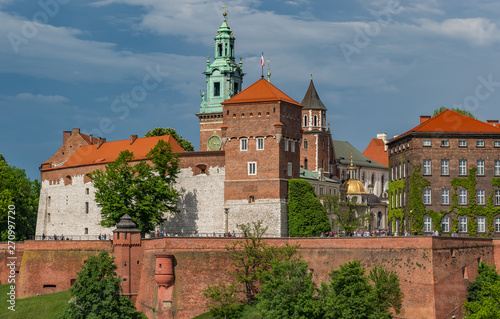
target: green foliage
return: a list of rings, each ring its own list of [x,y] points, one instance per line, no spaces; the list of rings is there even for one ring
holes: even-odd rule
[[[352,234],[357,228],[364,226],[367,220],[371,218],[369,214],[358,214],[357,210],[364,205],[360,205],[356,203],[354,199],[345,201],[341,201],[338,195],[326,195],[321,198],[326,209],[328,214],[332,215],[333,219],[332,223],[334,227],[338,228],[340,231],[344,231],[348,234]]]
[[[1,240],[6,242],[8,238],[9,214],[9,205],[14,205],[15,215],[10,214],[11,228],[14,227],[13,231],[15,235],[15,239],[19,241],[27,239],[29,235],[33,235],[35,232],[40,190],[41,186],[37,179],[33,181],[26,176],[25,170],[17,168],[8,164],[0,153],[0,218]]]
[[[308,266],[306,262],[296,259],[290,259],[282,262],[274,260],[270,269],[264,272],[262,276],[262,281],[261,292],[258,296],[258,302],[257,306],[263,319],[298,319],[302,318],[307,319],[322,318],[318,299],[315,297],[317,290],[312,278],[312,273],[308,271]]]
[[[180,145],[185,151],[194,151],[194,147],[190,141],[184,139],[177,133],[175,129],[169,127],[165,128],[162,128],[158,127],[148,132],[145,135],[145,137],[161,136],[167,135],[171,135]]]
[[[157,144],[147,155],[147,159],[151,161],[152,165],[143,160],[134,165],[128,163],[135,160],[133,153],[127,150],[121,152],[115,162],[107,164],[105,171],[97,170],[90,174],[96,189],[95,197],[101,210],[102,219],[100,224],[107,227],[115,226],[125,213],[129,214],[140,230],[144,233],[154,230],[156,226],[164,222],[164,213],[175,213],[179,211],[176,206],[179,193],[174,187],[175,180],[179,171],[179,161],[178,154],[172,153],[172,149],[169,143],[159,139]]]
[[[330,224],[326,212],[325,208],[317,197],[311,184],[305,180],[299,179],[290,179],[289,184],[288,217],[289,236],[294,237],[311,237],[331,230]]]
[[[451,108],[450,110],[454,111],[461,114],[465,115],[472,118],[476,119],[476,117],[469,111],[457,108]],[[435,110],[434,109],[433,117],[439,114],[448,109],[447,107],[441,106],[441,107]]]
[[[232,274],[236,280],[244,286],[247,304],[250,305],[258,292],[258,283],[260,282],[263,271],[269,268],[273,259],[282,260],[290,259],[297,251],[298,245],[292,246],[286,245],[282,247],[271,247],[266,243],[261,240],[268,227],[262,227],[262,220],[251,224],[238,225],[238,227],[246,236],[244,241],[236,241],[226,248],[230,253],[231,262],[236,267]]]
[[[370,271],[369,278],[374,284],[373,291],[374,301],[373,305],[376,313],[381,314],[380,318],[383,318],[382,314],[389,314],[391,307],[398,314],[400,313],[402,306],[403,292],[402,294],[399,278],[395,272],[387,270],[381,266],[377,266]]]
[[[208,308],[211,311],[215,318],[237,318],[242,309],[236,306],[240,303],[237,294],[239,289],[238,284],[234,282],[229,284],[222,282],[212,285],[208,285],[203,291],[203,295],[210,300]]]
[[[494,265],[488,266],[486,262],[480,262],[478,270],[478,274],[475,281],[471,282],[468,287],[467,302],[465,302],[464,307],[468,311],[467,318],[477,319],[500,318],[500,276],[496,270]]]
[[[122,290],[121,283],[121,278],[117,276],[116,272],[117,266],[113,263],[114,257],[102,250],[98,255],[88,258],[86,264],[82,266],[75,283],[70,289],[72,297],[67,309],[60,318],[70,319],[127,318],[137,318],[138,314],[135,311],[135,307],[130,298],[119,295]]]

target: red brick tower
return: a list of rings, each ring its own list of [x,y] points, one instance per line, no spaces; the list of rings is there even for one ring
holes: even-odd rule
[[[314,85],[312,78],[307,91],[301,103],[304,107],[302,110],[302,115],[303,141],[301,149],[301,166],[306,169],[319,173],[322,171],[324,175],[328,177],[336,175],[336,166],[331,134],[329,126],[327,128],[326,115],[327,109],[320,99]]]
[[[223,115],[222,138],[225,150],[226,175],[224,192],[226,220],[226,230],[231,231],[236,228],[236,218],[240,223],[261,220],[269,227],[268,235],[287,235],[287,212],[286,208],[288,185],[288,180],[292,178],[299,178],[301,128],[300,123],[302,105],[292,99],[266,80],[261,79],[231,99],[223,103]]]

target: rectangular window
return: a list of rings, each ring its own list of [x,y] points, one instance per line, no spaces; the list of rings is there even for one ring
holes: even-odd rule
[[[240,151],[247,151],[248,149],[248,139],[244,138],[243,138],[241,139],[240,140]]]
[[[467,175],[467,160],[459,160],[459,175],[463,176]]]
[[[256,143],[257,150],[264,150],[264,138],[257,138],[257,145]]]
[[[292,176],[292,163],[290,162],[288,162],[287,170],[287,174],[288,176]]]
[[[496,217],[495,220],[495,232],[500,232],[500,217]]]
[[[406,163],[403,163],[403,178],[406,178]]]
[[[500,147],[500,141],[495,141],[494,143],[494,147]]]
[[[449,160],[441,160],[441,175],[449,175]]]
[[[429,159],[424,159],[423,162],[423,175],[431,175],[431,160]]]
[[[459,232],[467,232],[467,217],[465,217],[461,216],[460,218],[459,216]]]
[[[462,147],[466,147],[467,145],[467,141],[465,140],[459,140],[459,145],[457,146]]]
[[[477,191],[477,204],[480,205],[485,205],[485,190],[480,189],[478,190]]]
[[[449,232],[450,227],[448,226],[450,226],[449,221],[449,217],[443,217],[442,220],[442,232]]]
[[[424,217],[424,232],[431,232],[432,230],[432,221],[430,217]]]
[[[480,216],[482,217],[477,217],[477,224],[478,228],[477,231],[481,233],[484,233],[485,231],[485,217],[484,217]]]
[[[214,82],[214,96],[220,96],[220,82]]]
[[[459,192],[459,204],[462,205],[467,205],[467,190],[465,189],[460,189]]]
[[[256,175],[257,173],[257,163],[255,162],[249,162],[247,163],[248,165],[248,175]]]
[[[86,188],[86,195],[89,195],[89,188]]]
[[[85,211],[87,215],[89,212],[89,202],[85,202]]]
[[[287,140],[285,140],[285,151],[289,151],[289,141]]]
[[[495,205],[500,205],[500,190],[495,190],[495,194],[494,192],[495,198]]]
[[[295,142],[293,141],[291,141],[291,152],[295,152]]]
[[[441,194],[442,192],[442,205],[449,205],[449,189],[442,189]]]
[[[477,140],[476,145],[476,147],[484,147],[485,145],[485,144],[484,140]]]
[[[485,172],[484,170],[485,162],[484,160],[478,160],[477,163],[477,175],[480,176],[484,176]]]
[[[495,160],[494,165],[494,175],[496,176],[500,176],[500,160]]]
[[[425,205],[431,205],[431,189],[424,189],[423,194],[424,198],[423,201]]]
[[[426,147],[431,147],[431,140],[423,140],[423,146]]]
[[[441,140],[441,147],[449,147],[449,140]]]
[[[324,188],[322,187],[320,187],[319,191],[319,195],[324,195]]]

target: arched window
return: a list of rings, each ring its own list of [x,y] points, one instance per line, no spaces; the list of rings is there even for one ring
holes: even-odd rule
[[[377,218],[377,228],[380,228],[378,229],[382,228],[382,214],[379,210]]]
[[[304,115],[304,122],[303,126],[305,127],[308,126],[308,116],[306,115]]]
[[[314,115],[313,120],[313,126],[317,126],[318,121],[316,120],[318,120],[317,115]]]
[[[222,56],[222,43],[219,43],[218,46],[218,56]]]
[[[304,168],[307,169],[308,169],[308,160],[306,157],[304,160]]]
[[[306,139],[304,141],[304,148],[306,151],[308,147],[308,143]]]
[[[64,184],[66,185],[70,185],[72,184],[72,180],[71,176],[67,175],[64,179]]]

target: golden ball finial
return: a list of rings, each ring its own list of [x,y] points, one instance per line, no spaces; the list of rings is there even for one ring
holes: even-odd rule
[[[223,14],[224,18],[227,14],[225,11]]]

